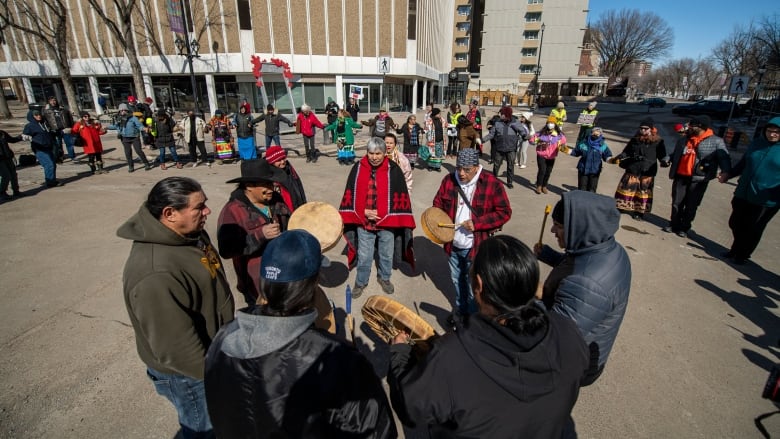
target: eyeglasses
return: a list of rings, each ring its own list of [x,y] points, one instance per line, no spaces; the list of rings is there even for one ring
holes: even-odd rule
[[[773,129],[767,128],[766,131],[767,134],[776,135],[780,135],[780,129]]]
[[[478,168],[475,166],[471,166],[473,167],[457,167],[456,169],[459,171],[461,171],[468,174],[476,170]]]

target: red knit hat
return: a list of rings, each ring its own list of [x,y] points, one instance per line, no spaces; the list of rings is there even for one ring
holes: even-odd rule
[[[674,130],[679,133],[685,130],[685,126],[681,123],[679,123],[674,126]]]
[[[285,151],[282,147],[275,145],[267,148],[265,157],[268,163],[272,164],[288,157]]]

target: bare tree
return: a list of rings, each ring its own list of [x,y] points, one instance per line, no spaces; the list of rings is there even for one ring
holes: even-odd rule
[[[742,25],[737,25],[733,31],[713,49],[713,53],[712,57],[725,73],[729,76],[739,75],[751,72],[755,72],[765,57],[762,53],[761,47],[755,37],[755,30],[752,23],[746,26]]]
[[[79,103],[75,91],[69,63],[67,21],[68,8],[65,2],[60,0],[41,0],[34,2],[30,2],[22,0],[0,0],[0,28],[5,29],[9,28],[26,34],[42,45],[57,68],[71,111],[77,111]]]
[[[635,10],[624,9],[620,10],[610,10],[601,15],[592,27],[595,35],[594,43],[601,58],[601,70],[603,75],[611,77],[617,77],[622,75],[630,64],[634,62],[656,59],[666,54],[672,46],[674,37],[672,28],[660,17],[654,13]]]
[[[778,13],[773,15],[763,17],[758,23],[755,30],[754,39],[760,43],[763,47],[763,51],[766,56],[765,64],[771,66],[780,67],[780,19]]]

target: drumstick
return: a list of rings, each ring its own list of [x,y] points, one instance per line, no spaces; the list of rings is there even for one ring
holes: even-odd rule
[[[351,288],[348,284],[346,287],[345,294],[346,312],[347,326],[351,339],[353,346],[355,346],[354,324],[354,320],[351,314],[352,298],[352,292]]]
[[[438,223],[438,227],[453,228],[455,228],[463,224],[464,223]]]
[[[540,233],[539,242],[538,240],[539,245],[542,245],[543,237],[546,224],[546,221],[548,216],[551,212],[551,205],[546,205],[544,213],[543,223],[541,229]]]

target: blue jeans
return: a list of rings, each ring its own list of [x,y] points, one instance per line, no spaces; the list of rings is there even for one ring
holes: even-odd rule
[[[280,141],[280,137],[279,135],[275,135],[271,136],[267,135],[265,137],[265,147],[267,148],[271,146],[272,142],[278,146],[281,146]]]
[[[151,368],[147,368],[147,375],[152,381],[158,394],[169,400],[174,406],[177,412],[182,434],[185,439],[192,438],[215,438],[212,425],[208,414],[206,402],[204,382],[187,376],[161,373]]]
[[[176,149],[175,145],[168,147],[172,156],[174,163],[178,163],[179,162],[179,158]],[[164,164],[166,160],[165,155],[165,153],[166,147],[160,147],[159,149],[158,147],[159,155],[159,160],[161,164]]]
[[[62,152],[62,148],[63,142],[67,150],[68,156],[70,158],[73,160],[76,156],[73,144],[73,140],[70,134],[66,134],[61,130],[57,130],[59,131],[54,132],[54,142],[55,154],[60,155]]]
[[[357,273],[355,286],[365,286],[368,282],[374,257],[375,243],[378,237],[378,254],[379,258],[378,271],[378,276],[383,280],[389,281],[391,275],[394,250],[394,236],[392,232],[387,230],[367,231],[362,228],[358,228]]]
[[[37,149],[35,152],[36,158],[42,167],[44,172],[44,176],[47,183],[54,182],[56,179],[56,163],[55,159],[54,154],[51,150],[41,149]]]
[[[451,274],[451,278],[455,288],[455,303],[456,311],[462,315],[469,315],[476,312],[477,308],[472,289],[470,284],[469,273],[472,262],[469,257],[470,249],[461,249],[453,246],[449,259],[449,265]]]

